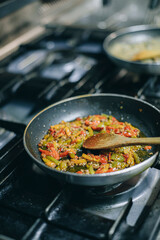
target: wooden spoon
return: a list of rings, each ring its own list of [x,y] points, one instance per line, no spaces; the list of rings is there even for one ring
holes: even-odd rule
[[[143,50],[133,56],[131,60],[132,61],[139,61],[147,59],[151,59],[157,57],[159,57],[160,55],[160,50]]]
[[[152,145],[160,144],[160,137],[156,137],[140,138],[130,138],[114,134],[102,133],[100,133],[88,138],[83,144],[83,147],[89,149],[104,149],[120,147],[124,146],[133,145]]]

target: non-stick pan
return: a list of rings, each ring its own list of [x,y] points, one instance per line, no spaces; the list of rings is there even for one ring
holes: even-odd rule
[[[160,62],[154,62],[150,63],[138,62],[124,60],[121,58],[116,57],[112,52],[111,49],[118,43],[135,44],[135,43],[139,44],[140,43],[149,41],[158,37],[160,41],[160,28],[146,25],[142,25],[138,26],[134,26],[126,28],[123,29],[112,33],[104,40],[104,45],[103,43],[104,50],[108,56],[112,61],[118,65],[131,71],[146,74],[160,75]]]
[[[150,104],[138,99],[127,96],[114,94],[96,94],[94,95],[87,95],[79,96],[58,102],[46,108],[35,116],[30,122],[26,128],[24,134],[24,145],[26,150],[36,164],[46,172],[59,180],[73,184],[87,186],[100,186],[109,185],[107,186],[115,185],[127,180],[149,168],[155,161],[158,154],[158,147],[153,147],[154,154],[150,158],[139,164],[126,169],[110,173],[90,175],[83,175],[67,172],[61,172],[46,166],[44,162],[41,159],[38,149],[38,144],[52,124],[56,124],[62,121],[69,121],[73,120],[77,117],[81,117],[96,114],[100,114],[102,113],[112,115],[121,121],[125,121],[129,122],[140,129],[147,136],[159,136],[160,130],[160,111]]]

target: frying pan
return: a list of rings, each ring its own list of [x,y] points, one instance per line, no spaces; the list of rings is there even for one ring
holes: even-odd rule
[[[65,172],[61,172],[55,169],[53,169],[45,165],[41,159],[37,145],[44,136],[51,125],[57,124],[63,120],[68,121],[74,120],[77,117],[82,117],[90,115],[99,114],[103,113],[115,116],[119,120],[129,122],[140,129],[147,136],[158,136],[160,131],[160,111],[150,104],[141,100],[124,95],[110,94],[94,94],[92,95],[86,95],[74,97],[56,103],[44,109],[33,118],[27,126],[24,133],[24,145],[26,150],[36,164],[50,175],[60,180],[61,181],[73,184],[85,186],[90,186],[94,187],[107,185],[108,187],[113,186],[127,180],[149,168],[156,160],[158,153],[158,147],[153,148],[154,154],[150,158],[139,164],[119,171],[101,174],[89,175],[83,175],[75,173]]]
[[[138,43],[138,44],[145,41],[149,41],[155,38],[159,37],[160,40],[160,28],[146,25],[141,25],[137,26],[134,26],[126,28],[123,29],[112,33],[105,39],[103,44],[104,50],[105,52],[112,61],[118,65],[131,71],[146,74],[160,75],[160,62],[148,63],[130,61],[124,60],[115,56],[112,54],[111,49],[112,48],[118,43],[124,43],[129,44]]]

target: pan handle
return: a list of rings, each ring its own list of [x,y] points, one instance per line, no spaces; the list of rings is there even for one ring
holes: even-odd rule
[[[24,131],[26,127],[26,125],[22,123],[9,121],[7,120],[0,119],[0,127],[4,128],[9,131],[14,131],[12,132],[23,134]]]

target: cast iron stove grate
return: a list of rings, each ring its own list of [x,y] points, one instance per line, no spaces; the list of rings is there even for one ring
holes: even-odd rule
[[[158,231],[160,223],[159,192],[159,170],[154,169],[150,169],[149,174],[143,175],[136,183],[131,186],[124,187],[123,191],[115,189],[115,192],[107,193],[100,195],[91,189],[84,191],[78,188],[78,192],[70,186],[65,186],[50,177],[40,170],[37,166],[33,165],[31,160],[24,151],[22,139],[22,132],[17,131],[21,125],[16,130],[11,123],[6,122],[3,126],[3,132],[8,131],[13,133],[13,138],[7,140],[7,144],[2,147],[1,152],[0,164],[4,167],[5,171],[1,171],[0,200],[0,227],[1,239],[73,239],[77,240],[86,239],[156,239],[158,235]],[[102,45],[103,41],[106,36],[107,32],[87,32],[86,30],[66,27],[55,27],[46,30],[46,35],[41,37],[33,42],[22,46],[14,53],[2,61],[0,66],[1,82],[2,87],[0,90],[0,110],[11,117],[8,118],[0,117],[5,120],[16,121],[25,124],[40,110],[50,104],[65,98],[83,94],[104,92],[109,93],[118,93],[140,97],[144,96],[146,100],[151,100],[143,90],[150,78],[147,76],[129,72],[116,66],[110,62],[103,52]],[[128,220],[131,212],[136,212],[138,221],[130,219],[131,224],[128,224]],[[142,183],[147,182],[149,187],[146,191],[142,191],[143,187]],[[54,71],[56,65],[61,69],[61,75]],[[141,200],[140,209],[136,208],[136,203]],[[156,96],[154,104],[159,103],[159,97]],[[109,209],[112,201],[113,208]],[[140,195],[147,191],[147,195]],[[54,72],[54,76],[49,74]],[[110,203],[108,207],[107,202]]]

